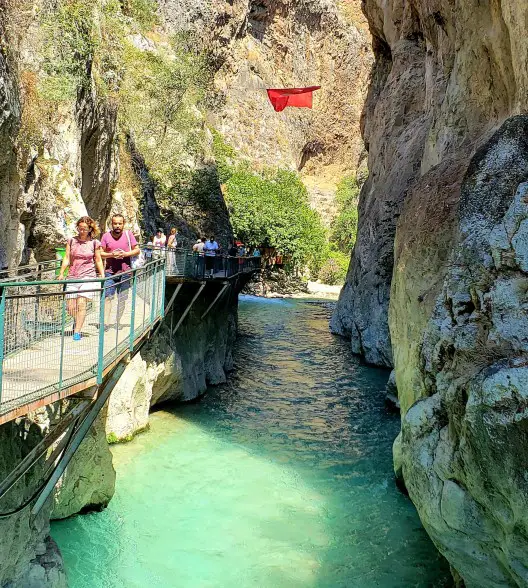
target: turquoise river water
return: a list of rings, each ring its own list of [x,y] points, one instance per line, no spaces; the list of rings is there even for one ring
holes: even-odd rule
[[[363,366],[350,352],[348,343],[328,333],[331,304],[286,300],[269,300],[246,297],[240,303],[240,336],[235,349],[236,368],[227,384],[212,389],[198,402],[153,413],[150,432],[113,449],[117,476],[116,495],[105,512],[77,517],[53,524],[52,532],[64,556],[70,588],[426,588],[450,586],[448,570],[424,532],[412,504],[394,487],[390,448],[397,433],[399,418],[384,411],[383,393],[387,372]]]

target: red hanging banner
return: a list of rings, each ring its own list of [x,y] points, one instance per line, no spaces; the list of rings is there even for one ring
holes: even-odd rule
[[[310,86],[312,87],[300,88],[272,89],[267,89],[269,99],[275,111],[279,112],[288,106],[299,107],[312,108],[313,91],[318,90],[321,86]]]

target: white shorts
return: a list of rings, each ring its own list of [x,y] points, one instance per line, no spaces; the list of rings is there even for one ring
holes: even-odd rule
[[[70,292],[66,296],[67,299],[74,299],[78,297],[82,297],[91,299],[98,295],[101,289],[101,284],[98,282],[94,282],[87,281],[80,283],[68,283],[66,286],[66,292]]]

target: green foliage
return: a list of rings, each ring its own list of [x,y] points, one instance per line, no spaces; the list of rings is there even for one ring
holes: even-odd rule
[[[157,24],[156,0],[61,0],[48,4],[41,17],[41,38],[40,42],[44,75],[39,81],[40,96],[49,101],[74,101],[80,89],[94,85],[99,99],[113,102],[118,108],[120,128],[130,134],[135,145],[141,153],[162,197],[169,203],[177,191],[196,182],[191,171],[194,156],[205,152],[203,121],[200,112],[211,92],[212,74],[206,54],[196,54],[189,39],[183,34],[169,38],[151,29]],[[138,46],[138,34],[151,35],[144,37]]]
[[[245,165],[239,165],[232,173],[226,184],[226,198],[231,214],[231,220],[236,237],[251,246],[274,246],[281,254],[291,256],[292,267],[301,268],[307,265],[316,273],[323,260],[325,245],[325,231],[318,214],[310,208],[306,189],[295,172],[284,170],[274,170],[268,169],[258,173],[253,172]]]
[[[347,176],[341,180],[337,187],[336,196],[336,200],[338,204],[338,213],[334,221],[331,233],[331,242],[334,243],[341,252],[350,254],[356,241],[358,216],[357,209],[359,194],[359,187],[355,176]]]
[[[85,86],[88,81],[87,66],[93,59],[98,42],[94,16],[94,3],[86,0],[69,0],[46,6],[42,14],[41,29],[43,35],[42,43],[43,68],[46,75],[42,81],[41,92],[49,99],[55,101],[75,99],[79,87]]]
[[[318,273],[318,279],[326,284],[333,285],[343,284],[345,281],[350,259],[350,255],[329,247],[327,253],[327,257]]]
[[[107,442],[109,445],[118,443],[119,442],[119,438],[117,436],[114,432],[111,432],[111,433],[107,435]]]
[[[132,18],[139,26],[142,33],[155,27],[158,23],[156,0],[122,0],[123,13]]]
[[[233,172],[233,168],[236,158],[236,151],[225,142],[221,134],[217,131],[213,129],[212,131],[213,141],[213,155],[216,163],[218,178],[221,184],[225,184],[230,178]]]
[[[167,48],[160,47],[155,51],[143,51],[127,43],[124,55],[126,74],[121,85],[120,98],[121,109],[120,113],[122,127],[133,129],[133,140],[144,158],[152,178],[156,181],[160,192],[170,200],[189,181],[192,174],[189,166],[182,165],[182,161],[204,151],[205,134],[199,109],[203,104],[212,86],[212,73],[209,67],[206,55],[189,53],[182,45],[180,38],[173,38]]]

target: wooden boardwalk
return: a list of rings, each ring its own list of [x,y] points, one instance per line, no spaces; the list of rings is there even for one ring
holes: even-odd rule
[[[2,362],[2,386],[0,400],[0,424],[45,405],[92,386],[96,384],[100,353],[99,304],[99,299],[92,301],[85,320],[80,341],[73,341],[72,320],[68,319],[64,333],[60,329],[31,338],[19,347],[7,352]],[[114,296],[111,313],[103,332],[103,373],[108,372],[113,366],[130,352],[130,346],[135,347],[143,337],[147,336],[160,319],[161,288],[152,309],[152,296],[136,294],[134,313],[131,294],[123,301],[124,309],[118,329],[116,322],[117,301]],[[20,324],[17,320],[13,326],[20,331]]]

